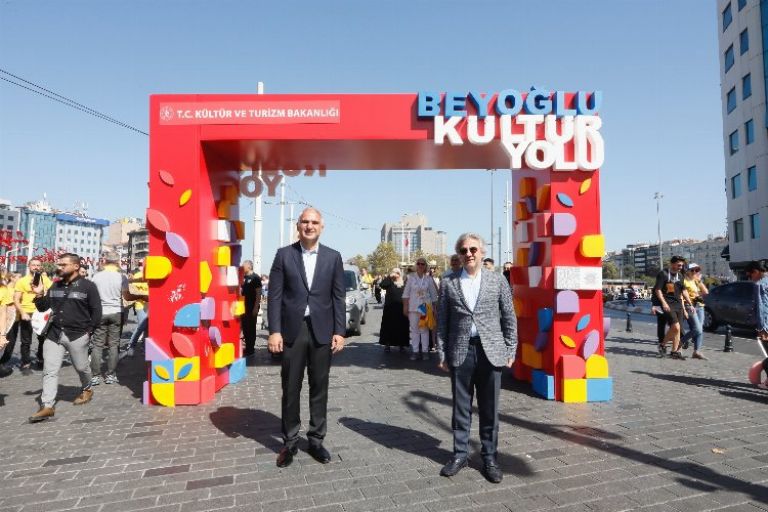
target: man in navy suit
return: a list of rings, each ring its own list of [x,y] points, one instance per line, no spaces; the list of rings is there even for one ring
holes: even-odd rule
[[[305,367],[308,372],[310,404],[310,421],[307,433],[310,455],[321,463],[329,463],[332,457],[322,444],[327,430],[326,415],[331,356],[344,348],[346,330],[345,291],[342,259],[340,253],[318,242],[324,226],[320,212],[310,207],[302,212],[297,223],[299,242],[278,249],[269,276],[268,311],[269,329],[268,350],[273,353],[282,353],[282,430],[284,445],[277,456],[277,467],[288,467],[296,454],[300,427],[300,395]]]

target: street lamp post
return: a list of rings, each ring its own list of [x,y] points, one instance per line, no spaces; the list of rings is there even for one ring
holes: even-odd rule
[[[657,191],[654,195],[657,205],[657,230],[659,253],[659,271],[663,270],[663,260],[662,241],[661,237],[660,216],[660,204],[663,194]]]

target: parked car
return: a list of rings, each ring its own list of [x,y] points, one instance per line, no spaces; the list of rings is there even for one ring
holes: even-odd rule
[[[359,269],[356,265],[344,264],[344,279],[346,294],[346,323],[348,332],[354,335],[361,335],[361,325],[364,325],[366,321],[366,313],[368,310],[368,302],[366,290],[364,289],[368,287],[361,282]]]
[[[734,327],[756,329],[758,322],[758,285],[751,281],[737,281],[712,288],[709,293],[704,299],[705,305],[705,315],[703,328],[707,331],[714,331],[721,325],[729,324]]]

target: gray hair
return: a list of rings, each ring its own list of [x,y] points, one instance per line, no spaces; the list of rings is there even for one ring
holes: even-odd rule
[[[485,242],[483,238],[479,235],[475,233],[471,232],[467,232],[460,235],[455,245],[455,249],[456,253],[460,253],[460,249],[466,240],[471,239],[478,241],[479,250],[485,255]]]

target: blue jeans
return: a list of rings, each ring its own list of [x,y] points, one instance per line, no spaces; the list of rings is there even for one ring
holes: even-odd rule
[[[688,326],[687,332],[681,337],[681,343],[687,340],[693,340],[694,344],[694,350],[698,351],[702,348],[703,336],[704,306],[697,306],[693,308],[689,306],[686,309],[688,316],[687,322]]]
[[[144,335],[146,338],[148,323],[148,306],[146,306],[142,309],[136,310],[137,318],[137,325],[130,339],[129,344],[129,348],[135,348],[141,336]]]

